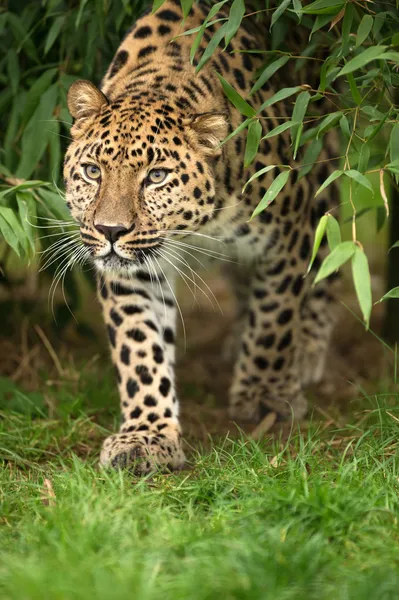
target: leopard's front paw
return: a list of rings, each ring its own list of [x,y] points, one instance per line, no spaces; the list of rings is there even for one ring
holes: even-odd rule
[[[129,432],[112,435],[104,441],[100,457],[100,463],[104,466],[108,466],[118,469],[126,469],[137,475],[144,475],[152,472],[173,470],[181,468],[184,464],[185,458],[181,445],[181,435],[177,425],[169,425],[160,432],[156,430]]]

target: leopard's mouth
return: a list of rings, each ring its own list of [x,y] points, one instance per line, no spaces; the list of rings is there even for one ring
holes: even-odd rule
[[[155,245],[138,248],[132,250],[132,256],[128,258],[121,255],[112,247],[109,253],[104,256],[96,257],[94,258],[94,262],[97,268],[102,271],[122,272],[124,273],[128,272],[133,273],[144,266],[148,265],[149,259],[156,254],[157,249],[161,246],[161,242]]]

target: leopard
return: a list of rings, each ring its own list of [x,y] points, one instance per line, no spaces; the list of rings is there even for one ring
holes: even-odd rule
[[[234,338],[235,363],[232,367],[228,414],[231,421],[257,423],[273,411],[278,420],[301,419],[307,414],[306,387],[322,380],[330,338],[336,322],[336,295],[333,276],[314,286],[314,272],[327,250],[323,241],[310,274],[305,277],[312,252],[315,229],[320,217],[339,203],[338,190],[332,185],[315,197],[315,192],[331,171],[338,151],[336,138],[326,137],[320,154],[309,176],[300,176],[300,159],[294,161],[289,130],[273,137],[266,134],[290,117],[293,103],[288,100],[271,104],[259,113],[264,102],[284,86],[295,81],[295,70],[286,67],[255,92],[250,94],[264,59],[253,50],[270,47],[267,29],[255,19],[243,19],[241,28],[225,47],[216,46],[209,60],[198,63],[221,26],[220,18],[206,27],[196,53],[192,57],[193,36],[201,26],[210,9],[200,1],[184,16],[178,0],[166,0],[158,10],[142,15],[124,37],[99,87],[87,80],[75,80],[67,94],[68,108],[73,121],[70,144],[65,154],[64,173],[67,206],[79,227],[82,242],[97,273],[98,291],[118,384],[121,408],[121,429],[104,439],[99,464],[116,469],[125,469],[137,475],[181,469],[186,464],[175,375],[175,350],[180,311],[175,289],[188,261],[206,254],[215,262],[222,259],[237,292],[238,307]],[[227,98],[222,82],[229,84],[260,118],[262,138],[255,158],[245,167],[247,118]],[[278,175],[288,168],[290,172],[286,186],[263,211],[255,211]],[[301,81],[302,89],[309,89],[311,84]]]

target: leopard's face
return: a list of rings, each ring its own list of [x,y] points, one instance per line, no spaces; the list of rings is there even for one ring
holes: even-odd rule
[[[148,108],[127,100],[111,104],[103,103],[98,113],[77,120],[72,130],[73,140],[67,152],[64,169],[68,207],[80,226],[82,240],[89,250],[96,266],[102,270],[132,271],[146,261],[147,257],[160,247],[166,237],[177,230],[196,231],[212,219],[215,213],[215,180],[210,158],[219,140],[211,132],[220,116],[201,115],[188,120],[176,115],[174,109],[161,102]]]

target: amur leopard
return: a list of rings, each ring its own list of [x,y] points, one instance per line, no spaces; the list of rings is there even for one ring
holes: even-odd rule
[[[70,87],[67,104],[74,120],[71,143],[66,153],[64,170],[67,203],[98,272],[98,287],[120,391],[122,422],[119,432],[104,440],[100,463],[140,473],[181,467],[185,461],[174,372],[177,311],[174,283],[191,255],[201,260],[204,242],[215,259],[228,256],[233,281],[237,281],[242,310],[238,325],[239,337],[230,393],[229,408],[231,419],[258,421],[271,410],[281,418],[303,417],[308,409],[303,388],[322,377],[326,352],[334,322],[334,297],[330,280],[314,288],[304,275],[310,258],[314,230],[320,216],[338,201],[336,189],[314,198],[317,187],[329,175],[335,140],[326,144],[310,176],[298,179],[298,160],[293,162],[289,132],[263,140],[252,166],[244,168],[245,132],[221,143],[245,118],[226,99],[217,72],[247,99],[262,56],[242,51],[267,47],[268,29],[244,18],[240,31],[225,50],[217,47],[211,60],[196,74],[197,57],[190,65],[191,36],[176,37],[183,31],[180,3],[168,0],[157,12],[141,17],[122,42],[99,88],[81,79]],[[254,172],[270,165],[292,165],[289,182],[270,207],[251,220],[251,215],[280,170],[278,166],[256,179],[242,194],[242,188]],[[292,85],[295,73],[287,69],[247,100],[256,109],[281,86]],[[279,101],[260,114],[264,134],[288,118],[293,108]],[[209,9],[196,4],[184,22],[184,30],[199,27]],[[220,24],[206,28],[198,53],[203,51]]]

